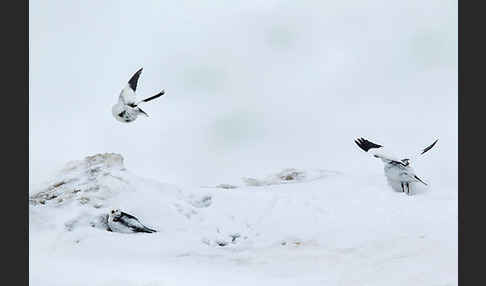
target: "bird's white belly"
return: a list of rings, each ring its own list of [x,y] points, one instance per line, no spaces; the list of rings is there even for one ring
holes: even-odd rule
[[[114,105],[112,109],[112,113],[113,115],[118,121],[126,123],[134,121],[138,116],[139,112],[135,109],[125,105],[119,103],[115,105]]]
[[[411,182],[416,181],[411,178],[412,177],[413,177],[414,172],[412,168],[408,166],[406,167],[399,165],[386,164],[384,170],[385,170],[385,174],[388,180],[396,182]]]
[[[385,177],[386,176],[388,180],[395,181],[400,181],[400,169],[394,166],[390,166],[386,165],[384,169],[385,173]]]

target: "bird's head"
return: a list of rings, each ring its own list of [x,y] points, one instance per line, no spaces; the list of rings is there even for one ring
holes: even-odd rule
[[[126,122],[123,116],[121,116],[125,110],[122,104],[118,103],[112,106],[112,114],[115,119],[121,122]]]
[[[116,218],[121,216],[121,211],[118,209],[112,209],[109,213],[109,218]]]
[[[408,166],[410,163],[410,159],[402,159],[401,161],[403,162],[405,166]]]

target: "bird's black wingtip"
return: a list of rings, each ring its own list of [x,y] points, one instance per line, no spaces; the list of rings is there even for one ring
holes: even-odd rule
[[[377,144],[376,144],[361,137],[362,138],[357,138],[354,142],[363,150],[366,152],[373,148],[379,148],[384,146]]]
[[[130,87],[133,91],[136,91],[138,80],[143,70],[143,67],[142,67],[132,76],[128,82],[128,83]]]
[[[140,75],[142,73],[143,69],[143,67],[141,67],[141,68],[137,70],[134,74],[134,77],[136,75]]]
[[[161,96],[165,94],[165,90],[162,90],[162,91],[155,95],[150,97],[143,100],[141,101],[145,102],[148,102]]]
[[[436,139],[433,143],[424,149],[423,150],[421,154],[421,155],[425,153],[434,147],[438,141],[438,139]]]

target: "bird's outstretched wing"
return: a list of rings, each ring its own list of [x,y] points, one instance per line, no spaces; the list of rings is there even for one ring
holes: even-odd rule
[[[383,146],[372,142],[363,138],[359,138],[355,140],[355,142],[360,148],[366,152],[371,153],[375,158],[379,158],[380,159],[385,163],[390,163],[394,162],[395,163],[404,165],[404,163],[399,159],[394,156],[387,154],[383,151]]]
[[[433,143],[426,147],[422,149],[414,155],[412,156],[411,156],[410,160],[413,161],[417,159],[430,150],[435,146],[438,141],[438,139],[436,139]]]
[[[134,91],[136,91],[138,80],[142,72],[143,68],[140,68],[130,79],[128,82],[129,87]]]
[[[367,152],[371,149],[376,148],[380,148],[384,146],[380,145],[379,145],[367,140],[363,138],[359,138],[355,140],[355,142],[360,148],[366,152]]]
[[[162,91],[153,96],[152,96],[148,98],[144,99],[137,103],[137,105],[143,102],[148,102],[161,96],[165,94],[165,90],[162,90]]]
[[[119,97],[118,102],[124,105],[135,106],[136,106],[136,96],[134,92],[130,87],[128,84],[126,87],[121,90]]]
[[[143,69],[144,68],[140,68],[130,79],[127,84],[121,91],[119,97],[118,102],[124,105],[128,105],[134,107],[136,106],[136,96],[135,92],[137,87],[138,80]]]
[[[434,147],[435,145],[438,141],[438,139],[436,139],[432,144],[423,149],[420,155],[424,154],[425,153]]]

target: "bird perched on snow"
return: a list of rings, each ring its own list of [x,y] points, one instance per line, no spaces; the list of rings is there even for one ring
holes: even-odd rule
[[[137,218],[132,215],[128,214],[117,209],[113,209],[115,210],[111,210],[108,216],[108,226],[110,230],[114,232],[129,233],[134,233],[138,232],[151,233],[156,232],[156,230],[151,229],[143,225]]]
[[[375,158],[379,158],[385,163],[384,171],[388,181],[392,187],[397,186],[400,182],[401,190],[411,196],[410,183],[420,182],[427,186],[415,173],[410,164],[411,159],[408,158],[404,159],[399,159],[383,152],[383,146],[373,143],[363,138],[359,138],[354,141],[361,149],[372,154]],[[432,144],[421,150],[420,153],[416,155],[414,159],[424,154],[432,148],[434,147],[438,140],[435,140]]]
[[[140,113],[148,117],[148,114],[142,110],[139,106],[140,103],[148,102],[161,96],[166,92],[163,90],[157,94],[148,98],[138,101],[135,94],[139,77],[142,72],[143,68],[140,68],[130,79],[127,84],[122,90],[119,96],[118,101],[112,108],[112,114],[118,121],[126,123],[133,122],[137,118]]]

